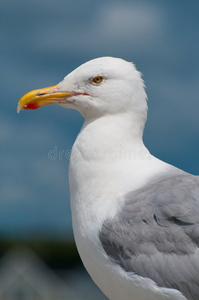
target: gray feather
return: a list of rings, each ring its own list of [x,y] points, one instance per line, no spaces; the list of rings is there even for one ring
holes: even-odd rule
[[[133,272],[141,276],[151,278],[161,287],[166,287],[178,289],[189,300],[199,300],[199,186],[199,178],[180,171],[177,175],[168,174],[161,178],[155,180],[143,188],[125,195],[125,202],[119,213],[113,218],[105,221],[101,229],[99,236],[103,247],[107,255],[116,262],[127,272]]]

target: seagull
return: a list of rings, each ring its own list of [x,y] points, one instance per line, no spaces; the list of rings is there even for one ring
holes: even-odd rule
[[[93,280],[107,297],[112,300],[199,300],[199,178],[183,171],[154,157],[145,146],[142,138],[147,115],[147,99],[144,83],[134,64],[119,58],[107,57],[101,57],[89,61],[80,66],[69,74],[57,85],[47,88],[32,91],[23,96],[19,102],[17,110],[35,109],[50,104],[58,104],[66,108],[75,109],[81,113],[85,120],[73,146],[70,161],[69,176],[73,230],[76,244],[81,258],[85,267]]]

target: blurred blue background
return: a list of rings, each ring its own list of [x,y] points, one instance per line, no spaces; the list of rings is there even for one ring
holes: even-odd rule
[[[199,120],[198,116],[199,106],[199,20],[198,15],[199,1],[169,0],[165,1],[151,0],[94,1],[88,0],[36,0],[32,1],[22,0],[0,0],[0,71],[1,99],[0,122],[0,156],[1,164],[0,187],[0,238],[16,237],[65,239],[72,240],[72,230],[69,197],[68,173],[69,153],[83,122],[81,115],[75,111],[64,109],[58,106],[48,106],[35,111],[16,113],[17,102],[23,94],[31,90],[56,84],[62,80],[65,75],[86,61],[101,56],[117,56],[133,62],[143,74],[149,101],[149,112],[144,137],[145,144],[153,155],[193,174],[199,174],[198,154],[199,148]]]

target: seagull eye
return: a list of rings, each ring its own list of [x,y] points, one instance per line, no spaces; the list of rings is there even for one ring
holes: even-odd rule
[[[92,82],[95,84],[99,84],[103,81],[103,77],[101,76],[94,76],[96,77],[92,78]]]

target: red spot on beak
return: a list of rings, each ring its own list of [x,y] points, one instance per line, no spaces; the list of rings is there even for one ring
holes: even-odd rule
[[[34,102],[30,103],[32,102],[28,103],[24,106],[24,109],[29,109],[30,110],[31,109],[32,110],[40,108],[39,107],[38,103],[36,102]]]

